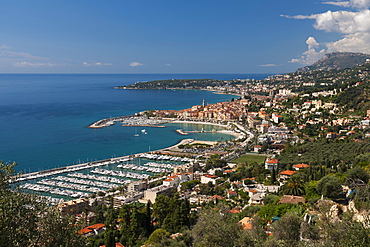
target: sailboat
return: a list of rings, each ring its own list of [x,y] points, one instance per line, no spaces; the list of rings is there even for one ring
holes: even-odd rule
[[[134,135],[135,137],[139,137],[139,133],[138,135],[136,128],[135,130],[135,134]]]

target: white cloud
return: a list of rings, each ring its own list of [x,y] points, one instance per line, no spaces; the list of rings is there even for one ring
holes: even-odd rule
[[[264,65],[260,65],[258,66],[265,67],[274,67],[278,65],[274,64],[262,64]]]
[[[132,67],[143,66],[144,64],[137,62],[131,62],[130,65]]]
[[[341,51],[346,52],[358,52],[370,54],[370,33],[358,32],[359,33],[351,34],[347,35],[343,38],[339,40],[334,42],[330,42],[326,44],[327,48],[327,52]]]
[[[307,46],[308,44],[308,49],[310,50],[315,48],[319,46],[319,42],[318,44],[314,37],[309,37],[306,41]]]
[[[93,62],[83,62],[83,65],[86,66],[110,66],[113,64],[109,63]]]
[[[318,44],[314,37],[309,37],[306,41],[307,47],[308,45],[308,49],[306,52],[302,53],[301,57],[298,59],[296,58],[291,60],[290,62],[293,63],[299,63],[305,65],[309,65],[315,62],[321,58],[325,55],[326,51],[325,49],[322,49],[318,51],[316,49],[320,47],[320,46],[319,42]]]
[[[328,32],[336,32],[344,34],[347,34],[359,32],[370,32],[370,10],[362,10],[364,11],[356,12],[340,11],[334,12],[328,11],[322,14],[317,15],[315,24],[314,25],[315,29],[322,30]]]
[[[338,2],[323,2],[324,4],[335,5],[335,6],[348,7],[350,6],[350,3],[346,1],[340,1]]]
[[[331,2],[322,2],[325,4],[333,5],[343,7],[349,7],[359,9],[366,9],[370,7],[370,0],[352,0],[348,1],[338,1],[334,2],[330,1]]]
[[[32,55],[29,53],[25,52],[21,52],[11,51],[11,49],[9,46],[2,44],[0,47],[0,57],[2,58],[21,59],[25,59],[40,60],[44,60],[47,58]]]
[[[14,67],[47,67],[58,66],[58,64],[46,63],[37,63],[27,62],[23,61],[25,62],[18,62],[13,64]]]
[[[299,15],[291,16],[282,14],[279,16],[291,19],[316,19],[316,15],[304,16],[306,15]]]
[[[165,66],[171,66],[171,64],[165,64]]]
[[[284,17],[296,19],[311,19],[315,20],[314,29],[330,32],[342,34],[342,38],[338,40],[321,44],[317,43],[315,39],[311,37],[305,41],[308,46],[308,50],[299,58],[292,59],[290,62],[298,62],[304,64],[309,64],[318,60],[326,53],[340,51],[370,53],[370,10],[368,9],[370,6],[370,0],[352,0],[348,1],[324,2],[324,4],[329,4],[344,7],[355,8],[360,11],[348,11],[344,10],[338,11],[331,11],[329,10],[323,13],[310,15],[309,16],[299,15],[294,16],[280,15]],[[320,50],[317,49],[321,46]]]

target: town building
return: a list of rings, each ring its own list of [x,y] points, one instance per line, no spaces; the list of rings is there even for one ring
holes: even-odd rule
[[[90,209],[89,200],[90,199],[84,198],[79,198],[81,199],[76,199],[59,204],[58,207],[62,215],[75,214],[81,214],[85,208]]]
[[[173,194],[174,187],[170,186],[161,185],[156,187],[155,187],[144,191],[144,200],[148,201],[148,199],[151,203],[155,203],[155,200],[158,195],[164,195],[169,196]]]

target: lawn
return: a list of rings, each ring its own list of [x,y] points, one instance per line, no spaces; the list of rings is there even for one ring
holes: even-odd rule
[[[246,163],[244,162],[251,163],[255,162],[259,163],[263,163],[264,162],[266,157],[262,155],[259,155],[247,154],[245,155],[244,155],[235,160],[232,161],[232,163]]]

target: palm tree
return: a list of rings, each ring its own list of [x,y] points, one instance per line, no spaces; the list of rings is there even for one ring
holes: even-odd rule
[[[292,177],[283,185],[282,189],[282,193],[288,195],[300,196],[303,195],[305,190],[304,186],[303,181],[302,181],[295,177]]]

